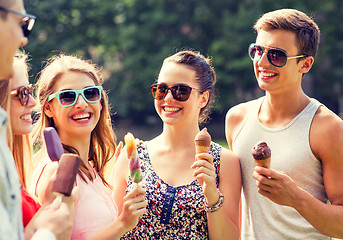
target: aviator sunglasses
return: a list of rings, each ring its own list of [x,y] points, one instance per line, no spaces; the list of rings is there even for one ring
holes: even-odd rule
[[[22,20],[21,26],[23,33],[24,37],[26,37],[27,38],[30,34],[34,25],[36,17],[32,15],[23,13],[12,9],[0,6],[0,10],[7,11],[5,12],[10,12],[18,15],[24,18]]]
[[[192,89],[199,91],[201,91],[195,88],[193,88],[185,84],[178,84],[171,87],[169,87],[164,83],[158,83],[160,84],[155,84],[151,85],[151,91],[154,99],[159,100],[160,100],[164,99],[168,92],[170,90],[174,99],[178,101],[185,101],[189,99]]]
[[[286,52],[280,49],[271,48],[267,50],[262,47],[262,46],[255,44],[250,44],[249,49],[248,48],[249,55],[252,61],[259,61],[262,57],[263,53],[266,52],[268,61],[274,66],[277,67],[282,67],[286,65],[288,59],[293,59],[305,57],[309,56],[307,55],[301,55],[290,57],[287,56]]]
[[[11,96],[18,97],[20,102],[23,106],[27,106],[29,101],[30,95],[32,96],[33,91],[33,87],[32,84],[27,85],[29,86],[23,87],[25,86],[20,87],[17,89],[11,91]]]
[[[92,87],[87,87],[83,89],[79,90],[65,90],[51,94],[47,99],[48,102],[52,100],[55,96],[58,100],[59,104],[63,107],[68,107],[74,105],[77,101],[79,94],[81,94],[84,100],[89,103],[94,103],[100,101],[101,97],[102,86],[90,86]]]

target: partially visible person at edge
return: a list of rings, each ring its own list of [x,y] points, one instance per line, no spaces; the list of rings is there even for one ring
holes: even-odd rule
[[[181,51],[165,59],[159,74],[157,83],[152,85],[152,94],[155,99],[155,109],[163,122],[163,130],[161,134],[152,140],[141,143],[138,147],[138,151],[143,180],[140,184],[145,188],[148,202],[147,213],[141,217],[137,226],[121,239],[239,239],[239,206],[241,186],[240,168],[238,158],[230,151],[213,142],[211,144],[209,153],[196,154],[194,139],[199,131],[199,124],[207,119],[214,97],[215,72],[209,59],[196,52],[190,51]],[[125,150],[119,157],[113,173],[114,196],[119,208],[119,213],[125,209],[122,199],[126,192],[130,191],[136,187],[129,175],[129,164]]]
[[[65,151],[78,154],[82,160],[80,168],[76,178],[76,184],[79,190],[79,196],[75,202],[75,218],[71,239],[117,239],[136,225],[140,216],[146,212],[145,190],[140,187],[123,196],[126,208],[118,217],[117,207],[110,194],[111,189],[104,177],[104,170],[107,163],[113,158],[116,149],[115,136],[112,128],[107,95],[101,86],[103,82],[100,71],[96,65],[76,57],[62,54],[51,58],[42,71],[37,82],[37,94],[41,110],[41,116],[36,125],[35,132],[37,138],[42,137],[44,129],[48,127],[53,127],[57,130]],[[34,158],[40,160],[40,166],[35,169],[32,192],[43,202],[50,202],[49,186],[46,180],[57,168],[56,162],[51,162],[44,147]]]
[[[343,238],[343,124],[342,120],[321,103],[305,94],[301,84],[303,76],[311,69],[319,44],[320,32],[316,23],[304,13],[293,9],[281,9],[264,14],[253,27],[257,32],[256,42],[250,45],[249,53],[252,60],[258,85],[265,93],[264,97],[236,106],[229,110],[226,117],[226,137],[229,145],[238,156],[241,164],[243,181],[242,216],[242,240],[249,239],[330,239],[329,236]],[[271,147],[271,168],[255,167],[251,153],[251,148],[259,141],[264,141]]]
[[[7,130],[10,133],[10,122],[5,111],[9,111],[10,79],[13,74],[13,57],[20,46],[25,46],[28,40],[27,38],[33,26],[35,17],[25,13],[24,5],[22,0],[0,0],[0,93],[0,166],[0,212],[1,218],[0,223],[0,235],[2,239],[12,239],[10,240],[24,239],[24,233],[23,229],[20,190],[20,183],[13,157],[9,148],[12,144],[11,138],[11,134],[7,135]],[[72,227],[70,210],[68,206],[73,206],[66,202],[69,198],[59,203],[55,201],[44,209],[32,222],[30,234],[25,235],[26,239],[57,239],[63,239],[70,232]]]
[[[40,208],[40,204],[33,199],[27,191],[27,176],[31,167],[32,148],[29,134],[31,133],[33,126],[31,117],[33,108],[36,106],[36,102],[33,96],[33,88],[32,84],[29,84],[28,72],[29,68],[27,62],[28,55],[23,52],[17,52],[14,58],[14,62],[13,66],[14,70],[14,74],[11,80],[11,91],[10,110],[11,128],[13,140],[12,152],[19,176],[20,182],[22,187],[21,192],[22,202],[23,224],[25,228],[32,218]]]

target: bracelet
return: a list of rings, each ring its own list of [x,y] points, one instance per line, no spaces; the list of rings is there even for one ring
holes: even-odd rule
[[[217,211],[222,207],[224,200],[224,196],[219,190],[218,188],[219,197],[218,201],[213,205],[212,206],[208,206],[205,202],[205,211],[208,213],[212,213]]]

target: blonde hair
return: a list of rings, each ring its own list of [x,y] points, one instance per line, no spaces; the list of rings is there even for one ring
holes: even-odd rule
[[[71,56],[60,54],[49,59],[46,66],[41,72],[40,76],[37,82],[37,91],[38,103],[40,107],[41,116],[35,126],[34,133],[35,144],[41,144],[43,141],[43,132],[46,127],[56,127],[53,118],[50,118],[45,114],[43,109],[49,95],[53,93],[53,88],[56,82],[67,72],[77,72],[87,74],[94,82],[97,86],[102,85],[103,81],[100,73],[100,69],[89,61],[83,60],[75,56]],[[95,128],[91,134],[91,142],[88,157],[93,163],[95,169],[105,185],[109,186],[104,177],[104,169],[109,160],[114,156],[116,145],[115,143],[116,137],[112,127],[108,102],[108,98],[106,93],[103,89],[102,93],[102,97],[100,102],[102,106],[101,115],[99,120]],[[82,161],[78,175],[85,181],[85,179],[81,173],[82,172],[91,180],[93,180],[92,175],[84,163]],[[77,149],[64,145],[65,151],[69,152],[78,153]]]
[[[12,148],[12,153],[19,176],[22,187],[26,189],[27,176],[30,174],[31,168],[30,168],[32,161],[32,146],[29,134],[17,135],[13,134]],[[27,64],[28,56],[25,52],[18,51],[14,57],[13,65],[19,65],[22,71],[24,71],[28,79],[29,64]]]

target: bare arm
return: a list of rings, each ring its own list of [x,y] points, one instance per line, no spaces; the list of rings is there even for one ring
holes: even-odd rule
[[[74,218],[74,201],[78,194],[78,189],[75,187],[70,197],[63,196],[62,199],[56,198],[51,204],[47,204],[43,205],[40,209],[34,216],[26,227],[25,230],[25,239],[42,239],[36,236],[37,231],[40,229],[46,229],[52,232],[55,236],[57,240],[66,240],[70,239],[71,235]]]
[[[124,195],[122,211],[119,217],[114,221],[94,236],[88,240],[111,240],[118,239],[127,232],[129,231],[137,225],[139,217],[146,212],[145,191],[142,187],[136,187],[133,191],[129,192],[125,197]]]
[[[258,182],[259,192],[273,201],[279,204],[289,206],[294,208],[314,227],[323,234],[333,237],[339,238],[343,238],[343,173],[343,124],[342,120],[330,112],[327,108],[321,107],[315,117],[311,127],[310,136],[310,142],[311,148],[315,156],[322,162],[324,186],[328,197],[332,205],[324,203],[315,198],[302,188],[298,187],[292,179],[284,173],[268,169],[256,167],[253,176]],[[263,175],[272,177],[267,180]]]
[[[241,177],[240,166],[237,157],[229,150],[222,148],[221,157],[220,180],[219,189],[224,196],[223,206],[217,211],[207,213],[209,235],[210,239],[238,239],[240,234],[239,225],[239,206],[241,186]],[[206,201],[209,206],[215,205],[219,198],[215,180],[216,176],[214,167],[212,163],[213,159],[211,155],[202,153],[197,155],[198,160],[191,166],[194,168],[194,175],[202,186]]]
[[[223,205],[222,210],[212,213],[207,213],[208,219],[208,226],[210,239],[239,239],[240,234],[239,219],[240,193],[241,195],[241,176],[240,165],[237,157],[231,152],[223,148],[221,155],[221,159],[220,180],[219,188],[224,196],[224,201]]]
[[[42,171],[41,175],[36,184],[36,197],[37,195],[39,201],[42,205],[51,203],[55,198],[51,190],[53,183],[54,179],[55,178],[51,177],[55,175],[58,168],[58,162],[51,162],[46,165],[46,166]]]
[[[310,135],[310,142],[312,150],[316,157],[321,160],[322,164],[324,184],[327,195],[332,205],[324,204],[305,192],[300,191],[299,195],[301,200],[295,207],[299,213],[309,221],[316,229],[324,234],[334,237],[343,238],[343,169],[343,121],[329,110],[325,107],[320,107],[312,124]]]
[[[118,157],[116,163],[113,168],[110,178],[110,183],[113,187],[112,193],[112,197],[115,201],[117,205],[120,214],[122,212],[124,195],[125,196],[126,194],[127,182],[129,174],[129,163],[126,155],[126,151],[122,151],[120,155]]]
[[[110,183],[113,187],[112,193],[112,197],[115,201],[117,205],[119,212],[119,217],[114,221],[99,232],[88,240],[109,240],[118,239],[127,232],[134,228],[137,225],[139,217],[145,213],[146,211],[145,190],[139,186],[132,191],[126,194],[127,181],[129,172],[128,160],[126,156],[126,151],[122,151],[117,160],[110,177]]]

